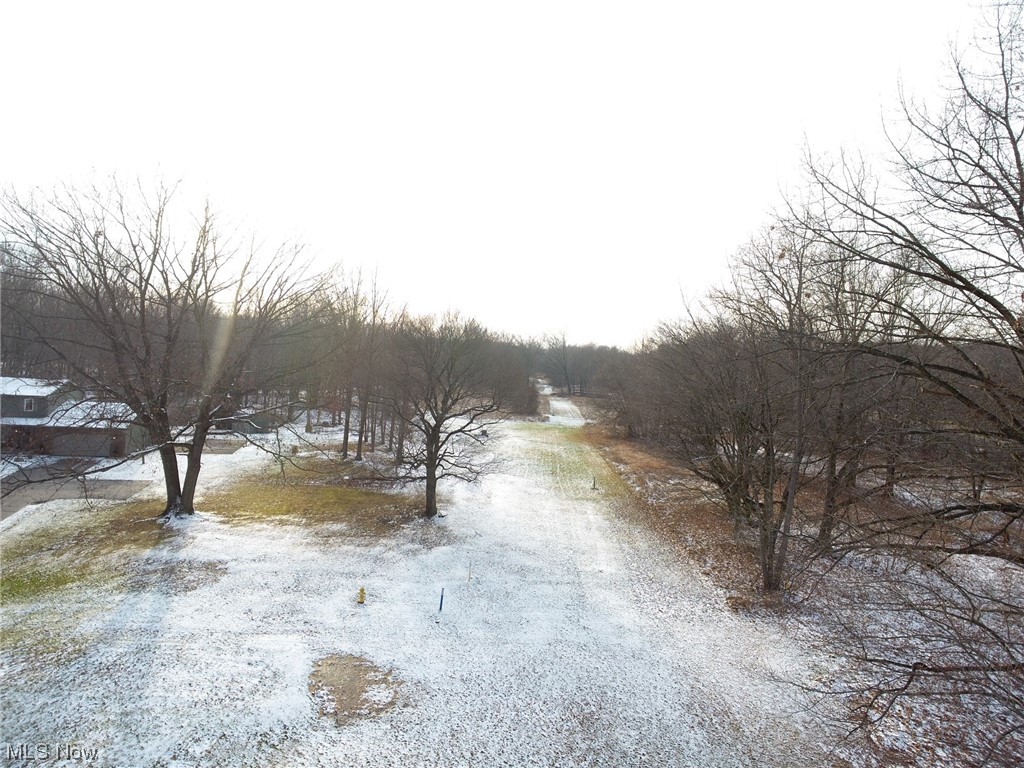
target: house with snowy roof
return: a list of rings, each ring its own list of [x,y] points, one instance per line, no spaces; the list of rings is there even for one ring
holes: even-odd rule
[[[123,456],[145,446],[147,442],[147,432],[136,424],[136,415],[127,404],[92,399],[70,381],[12,377],[0,377],[0,444],[5,452],[24,452],[66,456],[107,457]]]

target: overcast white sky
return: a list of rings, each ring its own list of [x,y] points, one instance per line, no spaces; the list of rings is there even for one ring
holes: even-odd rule
[[[269,241],[297,238],[323,263],[376,274],[394,302],[421,313],[457,309],[494,329],[525,335],[565,332],[570,341],[631,345],[661,321],[681,315],[684,300],[723,278],[726,259],[767,221],[783,190],[798,183],[805,139],[815,151],[880,147],[882,115],[894,106],[898,78],[913,93],[935,92],[952,40],[966,42],[977,13],[971,0],[889,0],[707,3],[623,1],[407,2],[255,3],[47,2],[5,3],[0,176],[20,190],[118,173],[119,178],[183,180],[185,194],[201,196]]]

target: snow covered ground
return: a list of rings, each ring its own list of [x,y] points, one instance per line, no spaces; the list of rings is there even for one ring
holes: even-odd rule
[[[441,501],[448,517],[414,523],[372,545],[301,525],[233,525],[208,508],[136,561],[130,589],[58,591],[43,611],[63,625],[64,649],[44,654],[4,647],[0,758],[5,766],[37,765],[28,748],[97,750],[94,766],[160,766],[815,766],[831,764],[822,749],[831,739],[803,710],[808,702],[780,678],[805,679],[817,666],[772,620],[735,614],[697,568],[615,514],[630,495],[598,453],[572,437],[582,419],[570,402],[553,397],[549,423],[509,423],[496,431],[500,468],[474,485],[447,486]],[[341,724],[319,714],[324,701],[309,691],[310,676],[318,660],[340,656],[361,658],[381,674],[364,693],[365,713]],[[4,545],[48,525],[73,525],[74,515],[91,514],[77,502],[57,502],[21,512],[3,525]],[[255,448],[204,461],[204,479],[223,484],[260,458]],[[2,619],[5,632],[28,620],[42,607],[7,605]],[[366,605],[355,603],[359,587],[366,588]],[[172,582],[168,572],[190,575]]]

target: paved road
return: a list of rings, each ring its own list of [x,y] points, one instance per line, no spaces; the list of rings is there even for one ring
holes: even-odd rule
[[[83,479],[75,476],[59,476],[68,469],[60,465],[31,469],[13,478],[5,478],[0,485],[0,520],[7,518],[28,505],[58,499],[73,499],[86,498],[124,500],[145,488],[150,481],[114,480],[98,478]]]
[[[95,459],[62,459],[44,467],[38,467],[4,478],[0,483],[0,520],[5,519],[28,505],[58,499],[93,498],[97,499],[124,500],[145,488],[151,481],[125,480],[113,480],[95,476],[84,480],[75,474],[83,472],[95,464]],[[212,454],[232,454],[245,445],[245,440],[219,437],[208,439],[205,452]]]

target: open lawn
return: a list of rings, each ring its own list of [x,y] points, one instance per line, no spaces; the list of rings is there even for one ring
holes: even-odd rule
[[[798,766],[845,765],[827,752],[836,735],[806,710],[811,700],[789,681],[808,681],[827,660],[808,651],[772,616],[737,613],[727,604],[729,595],[682,550],[634,519],[643,500],[581,432],[583,421],[568,400],[552,399],[550,422],[509,422],[492,443],[497,467],[477,484],[444,486],[442,519],[421,520],[414,491],[385,493],[328,482],[321,473],[305,484],[292,472],[280,483],[257,451],[209,457],[209,487],[194,518],[159,527],[152,502],[55,502],[26,509],[3,524],[2,709],[0,755],[7,766],[29,766],[37,747],[94,750],[93,765],[155,766],[562,766]]]

